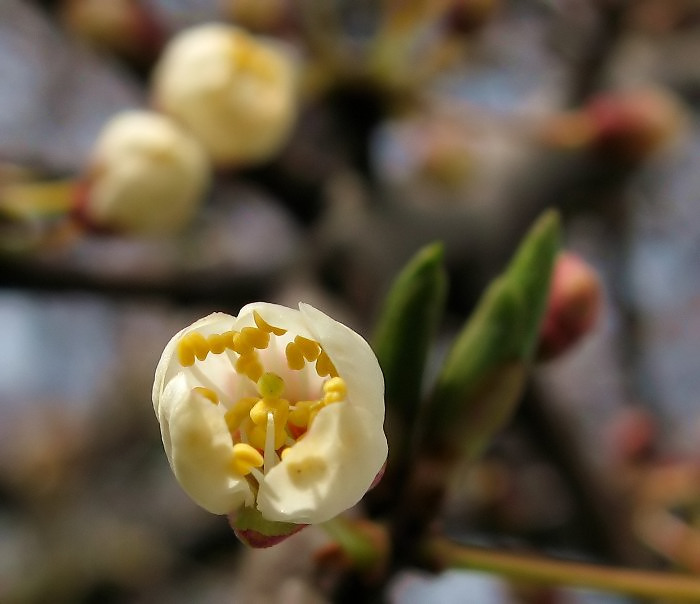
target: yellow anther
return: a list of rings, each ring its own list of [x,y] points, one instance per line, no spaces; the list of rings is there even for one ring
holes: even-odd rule
[[[232,349],[241,355],[247,354],[253,351],[254,349],[253,345],[239,332],[234,332],[232,339]]]
[[[202,387],[195,387],[192,391],[196,392],[210,401],[215,405],[219,403],[219,398],[217,394],[212,390],[208,388]]]
[[[234,338],[237,336],[238,332],[234,331],[227,331],[220,334],[226,348],[234,350]]]
[[[254,425],[248,432],[248,439],[251,445],[257,449],[264,450],[266,442],[266,426]],[[274,446],[276,450],[282,447],[285,443],[288,437],[283,425],[279,427],[276,426],[275,431]]]
[[[236,371],[245,375],[253,381],[257,383],[263,373],[263,367],[259,360],[257,353],[253,351],[245,354],[241,354],[236,362],[235,367]]]
[[[237,474],[244,476],[250,473],[253,468],[257,468],[263,466],[263,456],[253,446],[243,443],[238,443],[233,446],[233,454],[231,464],[233,471]]]
[[[264,349],[269,345],[270,335],[269,333],[256,327],[245,327],[240,333],[241,339],[244,346],[251,346],[258,349]]]
[[[288,421],[295,426],[300,427],[305,427],[308,425],[312,406],[316,404],[319,401],[299,401],[290,409],[289,414]]]
[[[287,330],[277,327],[271,325],[264,320],[257,311],[253,311],[253,315],[256,326],[260,329],[268,333],[271,333],[277,336],[280,336],[285,334]]]
[[[262,398],[279,398],[282,394],[284,390],[284,380],[279,375],[269,372],[265,372],[257,382],[257,388],[259,393]]]
[[[300,349],[303,355],[307,361],[311,362],[316,360],[321,352],[321,348],[318,342],[301,336],[295,336],[294,342]]]
[[[244,419],[248,418],[250,411],[259,399],[255,397],[243,397],[236,402],[229,410],[227,410],[224,416],[229,431],[233,434],[240,426]]]
[[[305,364],[305,360],[301,349],[295,342],[289,342],[285,349],[285,354],[288,367],[293,370],[300,370],[304,368]]]
[[[289,403],[287,400],[278,398],[260,398],[250,411],[250,419],[257,425],[265,426],[267,423],[267,416],[269,412],[272,412],[276,426],[284,428],[286,424],[289,414]]]
[[[325,351],[321,351],[321,352],[316,361],[315,367],[317,374],[321,377],[329,376],[333,377],[337,377],[337,371],[335,367]]]
[[[181,365],[185,367],[192,366],[195,361],[195,356],[194,352],[190,346],[187,336],[185,336],[178,342],[177,347],[177,354],[178,360]]]
[[[210,350],[207,340],[200,332],[192,332],[186,336],[190,347],[193,351],[196,357],[201,361],[205,360]]]
[[[280,453],[280,458],[283,462],[287,456],[289,451],[290,451],[291,447],[285,447]]]
[[[226,348],[226,340],[223,335],[217,334],[213,334],[207,337],[207,343],[210,351],[214,354],[218,354],[223,353]]]
[[[323,389],[326,394],[331,393],[338,393],[344,397],[347,393],[347,386],[345,382],[342,378],[336,376],[326,381],[323,385]]]
[[[324,393],[323,402],[325,405],[339,402],[345,399],[347,395],[347,386],[344,380],[339,377],[334,377],[324,382],[323,387]]]
[[[323,409],[324,405],[324,401],[319,401],[310,407],[308,426],[310,427],[318,413]]]

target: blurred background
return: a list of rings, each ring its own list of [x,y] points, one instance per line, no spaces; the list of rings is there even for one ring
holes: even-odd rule
[[[255,165],[217,168],[203,207],[183,233],[156,238],[84,233],[67,239],[47,235],[53,226],[0,218],[0,597],[1,603],[322,602],[325,576],[312,557],[327,538],[312,528],[271,550],[245,552],[223,518],[208,515],[185,496],[169,471],[150,401],[153,370],[168,339],[183,326],[216,309],[234,314],[247,301],[309,302],[368,336],[392,276],[423,244],[443,240],[450,277],[447,315],[432,362],[436,365],[486,285],[504,266],[528,226],[545,207],[559,207],[564,219],[565,246],[598,271],[603,302],[596,324],[578,346],[538,365],[517,416],[480,463],[457,473],[443,514],[446,534],[493,546],[511,546],[609,564],[700,571],[700,415],[698,411],[700,384],[700,130],[700,3],[696,0],[461,0],[440,1],[138,0],[3,0],[0,4],[0,187],[36,179],[80,178],[102,126],[118,111],[149,106],[152,70],[168,39],[187,27],[213,21],[231,23],[284,43],[300,67],[298,117],[285,145],[272,157]],[[448,573],[438,578],[407,570],[389,588],[394,602],[618,603],[632,600],[582,590],[525,588],[479,573]]]

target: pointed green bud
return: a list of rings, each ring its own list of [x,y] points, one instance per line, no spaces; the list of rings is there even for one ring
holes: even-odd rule
[[[432,400],[432,407],[425,423],[425,436],[429,445],[466,448],[469,455],[476,456],[509,418],[522,392],[548,295],[550,279],[559,244],[559,217],[551,210],[539,219],[521,244],[508,269],[489,286],[452,348],[437,381]]]
[[[415,416],[421,396],[425,363],[438,323],[441,319],[444,308],[447,278],[443,264],[444,252],[441,243],[434,243],[423,248],[412,258],[397,276],[385,300],[373,339],[374,348],[385,378],[385,394],[387,406],[396,411],[397,416],[403,418],[404,425],[408,427]]]

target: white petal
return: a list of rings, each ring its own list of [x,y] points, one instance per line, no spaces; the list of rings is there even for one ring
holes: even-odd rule
[[[231,437],[224,420],[222,410],[202,396],[192,392],[185,377],[182,373],[168,382],[161,396],[159,414],[164,447],[174,473],[183,488],[198,505],[215,514],[226,514],[239,508],[251,497],[250,488],[246,480],[233,474],[230,467],[233,450]]]
[[[253,311],[257,311],[263,319],[271,325],[276,327],[280,327],[287,330],[295,335],[301,335],[308,338],[312,336],[303,317],[298,310],[293,309],[280,305],[270,303],[256,302],[244,306],[239,312],[236,324],[236,329],[254,325]]]
[[[291,448],[283,461],[267,474],[258,494],[258,510],[269,520],[303,523],[319,523],[330,519],[356,504],[367,491],[386,460],[387,446],[381,423],[374,416],[363,409],[340,403],[328,406],[319,413],[306,437]]]
[[[167,381],[174,377],[175,373],[182,368],[177,361],[176,352],[177,343],[184,335],[193,331],[200,331],[205,334],[218,333],[230,330],[235,318],[228,314],[217,312],[209,315],[197,321],[181,330],[170,339],[163,352],[156,368],[152,394],[152,398],[155,411],[158,415],[159,400]]]
[[[314,339],[320,342],[348,387],[348,400],[352,405],[366,409],[382,422],[384,417],[384,379],[377,359],[369,344],[358,334],[346,326],[331,318],[308,304],[300,303],[299,308]]]

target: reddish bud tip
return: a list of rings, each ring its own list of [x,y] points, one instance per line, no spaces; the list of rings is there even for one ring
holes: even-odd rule
[[[582,111],[591,121],[595,130],[594,144],[602,151],[621,159],[636,161],[644,159],[668,143],[677,136],[682,126],[684,113],[679,101],[668,92],[657,89],[641,89],[602,93],[592,98]]]
[[[600,281],[595,271],[584,261],[573,253],[563,252],[558,256],[554,269],[547,306],[540,332],[539,346],[537,356],[539,360],[549,360],[567,351],[580,341],[582,337],[591,331],[599,315],[602,296]]]

